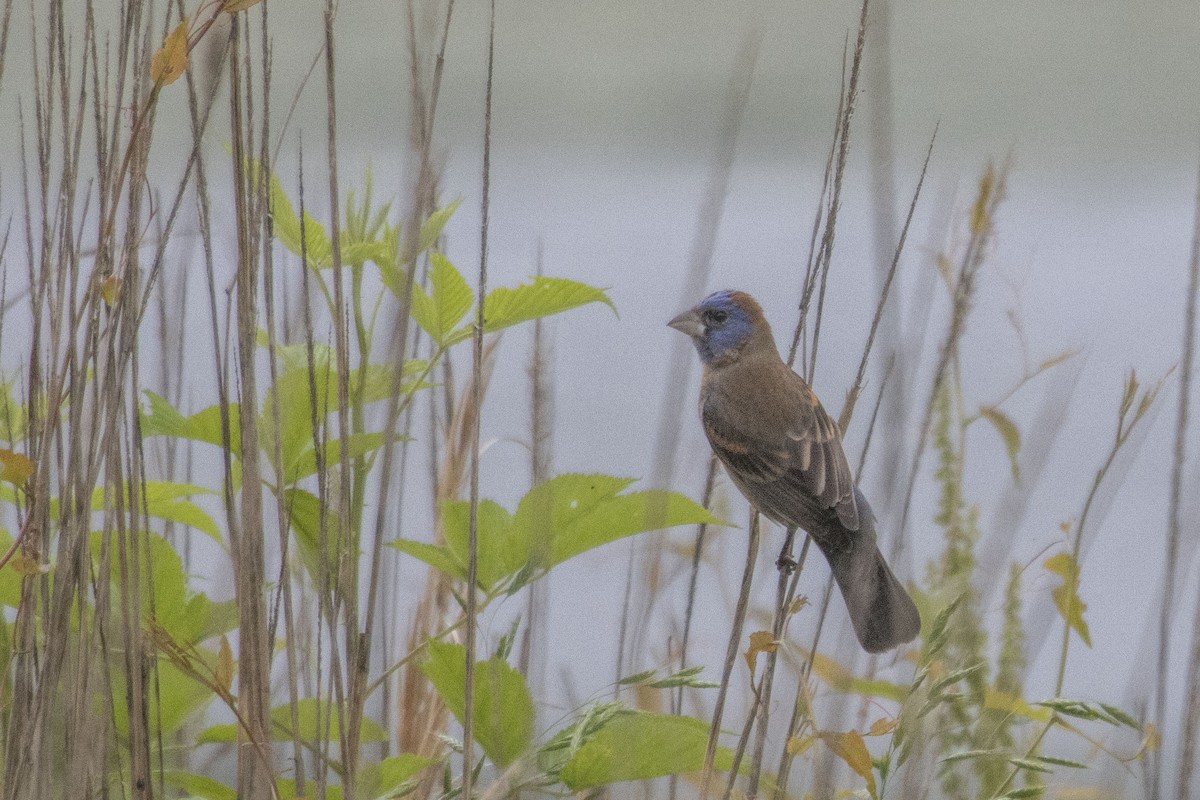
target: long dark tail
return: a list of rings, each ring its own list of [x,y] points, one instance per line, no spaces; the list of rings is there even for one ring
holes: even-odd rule
[[[863,648],[870,653],[881,653],[914,639],[919,632],[921,623],[919,613],[912,599],[888,566],[876,543],[875,518],[865,498],[856,491],[860,522],[859,531],[849,531],[834,520],[831,529],[814,533],[813,539],[827,558],[846,605],[855,632]]]

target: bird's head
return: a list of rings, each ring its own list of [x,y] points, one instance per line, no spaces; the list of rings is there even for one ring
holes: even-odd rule
[[[750,295],[740,291],[722,290],[709,295],[694,308],[675,317],[667,324],[691,337],[702,361],[708,365],[717,365],[733,361],[749,346],[765,343],[774,348],[773,338],[760,306]]]

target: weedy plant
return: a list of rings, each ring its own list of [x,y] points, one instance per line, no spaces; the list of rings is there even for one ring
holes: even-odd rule
[[[1090,647],[1083,553],[1094,507],[1146,425],[1164,381],[1144,389],[1130,372],[1118,404],[1116,434],[1077,517],[1051,554],[1009,554],[999,632],[986,630],[977,564],[981,515],[964,482],[971,432],[991,425],[1021,480],[1022,434],[1005,401],[1069,360],[1069,353],[1029,366],[1002,398],[980,403],[963,377],[961,347],[1004,197],[1006,170],[988,168],[964,217],[962,243],[936,258],[950,304],[909,466],[900,532],[930,519],[944,534],[944,550],[913,589],[923,610],[922,636],[891,662],[844,663],[821,637],[831,592],[814,602],[799,592],[804,568],[779,579],[772,609],[749,602],[761,527],[754,514],[721,682],[710,682],[687,641],[705,537],[724,522],[715,461],[699,501],[607,473],[553,475],[547,454],[552,418],[542,319],[611,301],[603,289],[541,273],[524,284],[487,289],[487,229],[475,287],[452,260],[443,233],[459,204],[442,200],[433,127],[455,4],[406,4],[415,177],[405,203],[377,202],[370,175],[352,192],[338,182],[335,3],[325,3],[323,47],[328,140],[324,220],[310,212],[303,149],[275,119],[270,33],[277,5],[247,0],[176,2],[163,17],[142,0],[123,0],[116,11],[52,0],[32,18],[39,32],[20,114],[22,207],[3,239],[0,495],[13,531],[0,531],[0,646],[4,797],[355,798],[679,795],[1006,798],[1053,796],[1057,786],[1095,787],[1093,763],[1062,756],[1061,744],[1082,739],[1113,762],[1132,764],[1159,747],[1158,718],[1137,718],[1109,703],[1060,697],[1077,641]],[[539,587],[562,563],[613,541],[690,525],[697,535],[675,550],[666,536],[645,537],[649,563],[691,572],[681,645],[649,654],[634,623],[615,631],[618,662],[661,665],[620,675],[550,721],[534,686],[551,598]],[[491,381],[501,330],[532,327],[530,485],[512,508],[479,496],[480,411]],[[813,232],[791,355],[810,379],[815,370],[869,11],[864,2]],[[854,413],[924,179],[923,167],[840,422],[860,421],[871,441],[890,370],[870,416]],[[217,94],[229,94],[228,203],[214,204],[205,138]],[[731,110],[703,226],[714,227],[751,70],[733,81]],[[1062,635],[1053,694],[1029,698],[1028,653],[1048,635]],[[155,122],[169,110],[189,119],[193,139],[183,160],[160,155]],[[194,219],[205,269],[196,280],[178,268],[180,219]],[[478,634],[477,616],[515,597],[522,612],[498,638]],[[1052,604],[1061,622],[1054,633],[1022,626],[1022,605]],[[937,509],[910,506],[931,448]],[[206,576],[232,574],[233,599],[217,600],[202,590]],[[166,199],[154,188],[151,157],[180,176]],[[1032,562],[1056,576],[1049,596],[1026,589]],[[655,573],[631,586],[637,591],[652,610],[664,586]],[[1104,736],[1122,727],[1136,733],[1140,746],[1120,752]],[[412,516],[431,521],[429,536],[395,535]],[[709,235],[698,237],[696,264],[711,260]],[[0,65],[13,3],[6,2],[0,32]],[[219,247],[233,243],[231,269],[219,270]],[[1185,343],[1194,336],[1194,270]],[[414,511],[416,488],[429,489],[430,507]],[[1176,436],[1187,433],[1186,392]],[[295,178],[277,167],[295,156]]]

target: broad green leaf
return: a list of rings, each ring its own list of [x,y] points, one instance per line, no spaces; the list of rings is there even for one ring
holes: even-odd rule
[[[993,425],[1003,440],[1010,462],[1014,482],[1020,482],[1020,472],[1018,458],[1021,444],[1019,430],[1009,417],[994,407],[985,406],[980,409],[980,415]]]
[[[297,256],[306,255],[308,265],[316,270],[330,266],[332,258],[332,245],[323,225],[305,211],[303,226],[278,177],[272,173],[270,183],[270,199],[274,235],[286,248]]]
[[[516,579],[507,589],[512,592],[550,567],[586,551],[639,532],[695,523],[726,524],[680,493],[654,490],[620,494],[634,480],[599,474],[564,474],[537,485],[522,498],[513,516],[493,501],[480,502],[477,556],[479,586],[492,590],[508,579]],[[447,544],[444,548],[398,539],[390,544],[457,578],[465,575],[469,505],[463,501],[452,501],[443,506],[443,528]]]
[[[148,409],[143,411],[141,420],[143,436],[161,435],[195,440],[222,446],[222,435],[220,407],[216,405],[204,409],[189,417],[183,416],[163,397],[147,389],[144,393],[148,402]],[[234,455],[240,455],[240,428],[238,403],[230,403],[228,408],[231,448]]]
[[[328,738],[331,742],[341,737],[340,714],[336,705],[331,706],[325,701],[318,702],[315,698],[304,698],[297,701],[298,732],[302,740],[313,742]],[[293,738],[291,721],[292,715],[291,705],[284,704],[271,709],[272,737],[276,740],[289,740]],[[197,743],[233,742],[237,737],[237,723],[210,726],[198,735]],[[364,717],[359,730],[361,742],[384,741],[387,735],[381,725],[370,718]]]
[[[164,736],[175,733],[183,724],[186,719],[209,704],[215,696],[209,688],[181,670],[164,657],[158,657],[157,662],[157,675],[149,679],[157,682],[157,691],[150,691],[147,697],[149,705],[148,717],[153,737],[161,730]],[[97,696],[97,705],[103,708],[102,713],[107,717],[110,713],[118,736],[128,737],[128,705],[122,701],[107,705]],[[113,697],[124,697],[127,688],[123,670],[114,670],[111,674]],[[216,654],[207,648],[196,648],[196,653],[212,666],[216,664]]]
[[[455,200],[430,214],[421,227],[419,238],[419,252],[424,252],[435,245],[444,228],[461,203],[461,198]]]
[[[669,775],[700,771],[703,766],[709,728],[708,724],[692,717],[635,712],[617,714],[580,746],[559,772],[560,779],[573,791],[624,781],[641,780]]]
[[[406,784],[415,778],[427,767],[438,762],[438,759],[407,753],[383,759],[381,762],[363,765],[358,776],[359,786],[356,794],[363,800],[377,800],[401,796]]]
[[[237,793],[235,789],[227,786],[210,777],[179,770],[167,770],[162,773],[163,782],[167,785],[181,790],[191,797],[206,800],[237,800]]]
[[[420,285],[414,283],[412,301],[412,317],[438,343],[444,342],[474,303],[474,295],[468,283],[450,261],[440,253],[432,252],[430,256],[431,263],[430,276],[431,291],[427,293]]]
[[[325,508],[326,548],[324,555],[320,556],[320,502],[317,496],[306,490],[295,488],[285,489],[285,506],[300,549],[301,559],[314,581],[319,581],[322,559],[327,570],[336,570],[339,548],[347,548],[350,543],[338,541],[338,515],[329,508]]]
[[[466,580],[466,569],[447,548],[427,543],[403,539],[396,539],[387,544],[422,561],[448,576],[462,580]]]
[[[589,303],[602,302],[615,311],[615,306],[603,290],[570,279],[538,276],[532,282],[513,287],[501,287],[488,292],[485,305],[485,332],[493,332],[523,322],[567,311]],[[471,336],[471,325],[464,325],[448,336],[447,345],[465,340]]]
[[[1074,629],[1087,646],[1091,647],[1089,627],[1083,615],[1087,607],[1079,595],[1079,565],[1069,553],[1061,552],[1045,560],[1043,565],[1045,569],[1063,578],[1063,583],[1052,590],[1052,595],[1059,613],[1070,628]]]
[[[474,737],[492,761],[502,767],[509,764],[529,747],[533,739],[535,716],[533,701],[521,673],[499,658],[493,658],[475,663]],[[429,659],[421,666],[450,710],[461,722],[465,709],[466,650],[460,645],[432,641],[427,644]]]
[[[285,476],[284,483],[293,482],[303,459],[305,464],[315,464],[315,456],[311,455],[313,445],[314,388],[315,392],[315,416],[320,424],[338,407],[338,378],[331,364],[316,365],[311,376],[306,366],[285,369],[266,393],[259,419],[262,449],[276,469],[276,474]],[[369,364],[364,370],[352,369],[347,390],[352,403],[357,397],[364,405],[386,399],[391,393],[394,371],[389,365]],[[277,436],[283,465],[275,465]]]
[[[513,517],[500,505],[490,500],[483,500],[478,504],[477,517],[478,530],[477,541],[477,575],[478,585],[485,590],[490,589],[522,566],[523,560],[514,567],[510,543],[510,535]],[[452,501],[443,504],[442,524],[447,548],[457,564],[465,566],[468,562],[469,503],[465,501]]]
[[[146,512],[151,516],[188,526],[204,532],[219,543],[223,542],[220,530],[210,515],[194,503],[184,498],[194,495],[216,495],[213,490],[199,485],[169,481],[146,481],[141,487],[142,499]],[[115,507],[115,503],[109,495],[110,487],[98,487],[93,491],[92,510],[101,511]],[[127,492],[124,505],[129,508],[129,496]]]
[[[352,459],[372,453],[384,443],[384,433],[359,433],[350,435],[348,442],[348,457]],[[315,448],[310,448],[297,454],[295,460],[290,466],[290,470],[285,478],[285,483],[293,483],[301,478],[317,473],[317,454]],[[341,457],[341,441],[335,440],[328,442],[324,455],[326,468],[337,465]],[[397,436],[392,441],[399,441],[404,438]]]
[[[197,632],[187,613],[188,592],[186,575],[178,552],[161,536],[149,532],[141,534],[136,561],[139,568],[140,593],[142,604],[141,616],[145,620],[154,619],[177,640],[190,642],[195,640]],[[111,536],[109,570],[113,584],[112,603],[118,603],[121,592],[117,587],[125,586],[115,533]],[[92,558],[98,568],[105,534],[95,530],[91,535]],[[131,554],[125,558],[131,569],[134,559]]]
[[[552,528],[552,537],[546,557],[546,568],[550,567],[589,550],[636,533],[687,524],[705,523],[719,525],[727,524],[684,495],[663,490],[646,490],[622,495],[594,490],[605,483],[610,488],[621,482],[628,486],[628,481],[601,475],[565,475],[550,481],[555,496],[554,503],[561,513]]]

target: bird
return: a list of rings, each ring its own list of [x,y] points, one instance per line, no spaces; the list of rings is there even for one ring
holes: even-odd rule
[[[757,510],[789,531],[778,563],[781,569],[789,568],[791,543],[797,528],[806,531],[828,561],[843,598],[857,638],[866,652],[881,653],[913,640],[921,630],[919,610],[878,549],[875,517],[869,504],[856,485],[842,447],[839,427],[824,409],[810,386],[782,360],[769,324],[758,302],[744,291],[725,290],[711,293],[693,308],[671,319],[668,325],[692,338],[703,366],[699,406],[703,428],[711,446],[733,483]]]

